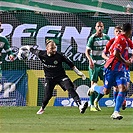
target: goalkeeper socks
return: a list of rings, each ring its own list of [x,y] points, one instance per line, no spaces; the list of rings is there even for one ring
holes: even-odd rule
[[[114,111],[116,111],[120,112],[120,109],[125,98],[126,92],[118,92],[117,99],[116,97],[116,102]]]
[[[113,96],[115,104],[116,102],[116,100],[118,93],[117,91],[113,91]]]
[[[81,106],[81,100],[79,99],[80,100],[76,100],[75,102],[79,108],[80,104]]]

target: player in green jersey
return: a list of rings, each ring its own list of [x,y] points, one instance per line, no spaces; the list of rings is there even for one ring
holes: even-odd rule
[[[2,60],[2,50],[4,49],[8,55],[9,58],[12,62],[14,59],[14,57],[9,43],[6,37],[5,37],[0,34],[0,80],[2,77],[2,72],[1,68]],[[0,24],[0,32],[2,28],[1,27],[1,21]]]
[[[95,84],[97,84],[98,80],[99,77],[102,81],[103,79],[103,70],[105,62],[106,61],[102,58],[102,54],[103,50],[105,47],[107,43],[110,39],[109,36],[103,33],[104,27],[104,26],[103,22],[99,21],[100,22],[97,22],[95,27],[96,31],[96,33],[92,34],[89,39],[87,44],[85,54],[89,62],[89,74],[91,82],[91,86]],[[96,107],[95,105],[95,101],[94,101],[97,96],[98,95],[100,96],[101,94],[97,94],[95,93],[90,96],[90,111],[99,111],[101,110],[99,106]]]

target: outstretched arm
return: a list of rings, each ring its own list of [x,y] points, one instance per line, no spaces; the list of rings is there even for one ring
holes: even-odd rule
[[[75,66],[72,68],[77,75],[81,76],[82,80],[85,80],[86,78],[86,77],[82,72],[78,70],[76,66]]]
[[[17,56],[19,60],[27,59],[30,55],[30,51],[33,55],[34,54],[38,56],[39,50],[37,48],[35,49],[32,47],[34,46],[26,45],[24,46],[23,46],[20,48],[19,49],[18,55]]]
[[[31,53],[36,55],[37,57],[39,52],[41,52],[37,49],[33,49],[35,48],[31,47],[30,50]]]

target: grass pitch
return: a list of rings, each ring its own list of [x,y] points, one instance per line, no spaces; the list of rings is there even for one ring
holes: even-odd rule
[[[78,108],[76,107],[47,107],[47,108],[44,114],[40,115],[36,115],[36,113],[40,107],[0,107],[0,133],[29,133],[41,133],[45,132],[49,133],[52,132],[57,133],[55,132],[62,133],[88,133],[86,132],[93,133],[133,133],[133,109],[128,107],[125,111],[121,111],[121,114],[125,117],[121,120],[112,120],[110,117],[113,111],[113,108],[102,108],[102,111],[96,112],[89,112],[89,107],[85,113],[86,114],[80,114]]]

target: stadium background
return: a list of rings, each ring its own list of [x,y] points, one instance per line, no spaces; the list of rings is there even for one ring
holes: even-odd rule
[[[119,14],[124,12],[126,8],[122,8],[118,14],[107,13],[107,14],[100,12],[97,16],[96,12],[86,12],[86,9],[84,12],[78,11],[81,13],[76,12],[72,13],[60,12],[55,13],[49,12],[50,13],[44,12],[33,11],[23,10],[19,10],[21,9],[6,11],[1,11],[0,13],[2,24],[3,29],[2,34],[7,37],[10,43],[15,54],[17,54],[19,47],[23,45],[33,45],[37,44],[40,49],[45,49],[44,41],[48,38],[53,39],[56,43],[58,47],[58,51],[64,52],[66,56],[68,56],[70,60],[72,60],[77,67],[86,74],[87,80],[83,81],[72,71],[66,65],[65,68],[67,73],[74,83],[76,88],[77,86],[77,91],[82,99],[83,100],[89,100],[86,94],[87,89],[90,85],[90,81],[88,75],[88,63],[84,53],[86,44],[88,39],[91,34],[95,32],[94,26],[97,21],[101,21],[104,23],[105,27],[104,33],[107,33],[112,39],[113,35],[113,27],[117,25],[121,25],[125,22],[133,23],[133,14]],[[41,62],[39,61],[37,57],[31,55],[29,59],[24,61],[20,61],[16,58],[14,62],[9,62],[6,55],[3,50],[3,62],[2,66],[3,72],[3,79],[1,84],[0,95],[0,106],[6,105],[15,106],[24,106],[22,105],[34,106],[41,105],[41,101],[43,96],[44,90],[43,84],[44,82],[44,75]],[[61,106],[75,106],[68,92],[63,92],[59,86],[56,87],[53,93],[53,97],[48,105]],[[133,64],[131,67],[131,80],[130,89],[128,93],[129,101],[129,106],[133,107],[132,96],[133,98],[133,78]],[[108,98],[112,100],[112,96],[110,93],[100,104],[105,107],[105,103]],[[109,106],[113,106],[113,102],[108,104]],[[102,82],[99,82],[99,85],[102,85]],[[16,86],[14,90],[14,85]],[[6,9],[5,7],[2,9]]]

